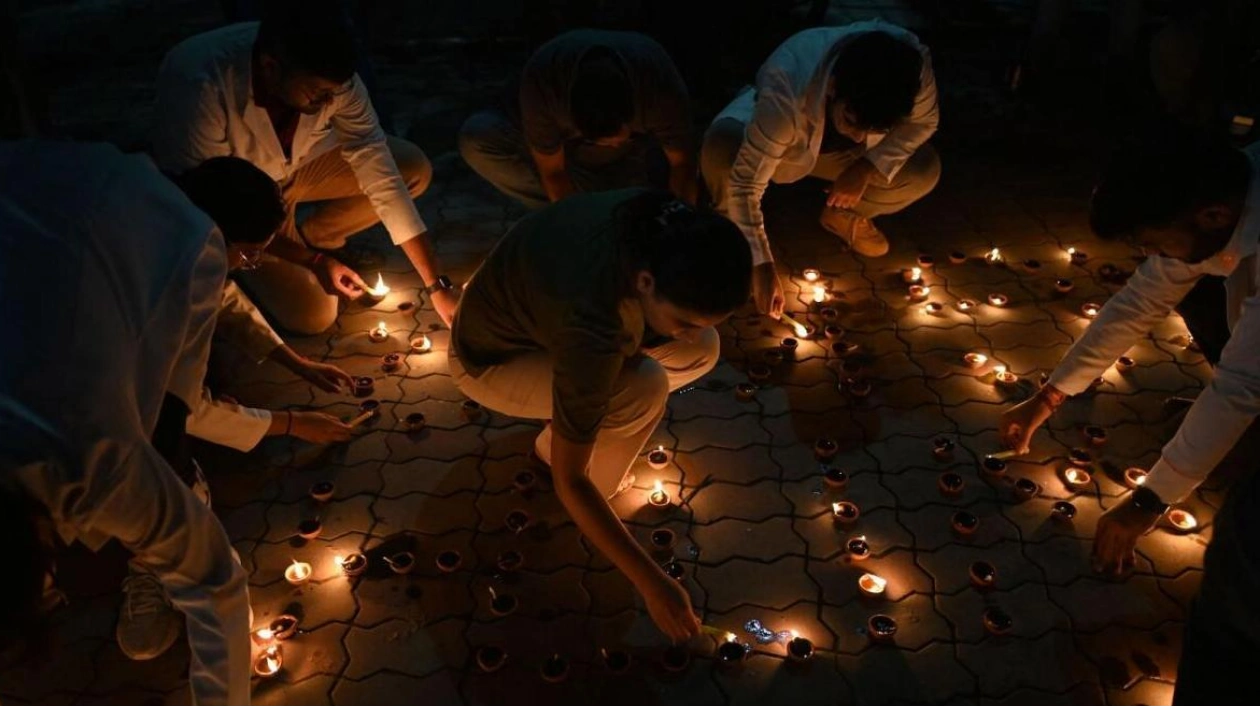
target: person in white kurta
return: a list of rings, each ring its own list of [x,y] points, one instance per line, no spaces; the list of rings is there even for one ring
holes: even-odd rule
[[[142,156],[125,156],[111,146],[64,143],[11,143],[0,145],[0,173],[7,176],[0,188],[0,300],[6,303],[6,342],[0,349],[0,494],[24,493],[51,520],[61,541],[79,540],[94,549],[115,538],[158,576],[169,596],[186,617],[190,650],[190,688],[195,703],[248,704],[250,671],[249,612],[246,577],[218,520],[184,483],[150,441],[167,392],[191,408],[199,396],[226,271],[225,248],[218,227]],[[9,613],[27,608],[7,603],[0,610]]]

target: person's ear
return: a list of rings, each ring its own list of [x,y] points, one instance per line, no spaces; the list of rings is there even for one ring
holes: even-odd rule
[[[1195,214],[1195,224],[1200,231],[1217,231],[1228,228],[1233,228],[1236,224],[1238,216],[1234,208],[1226,204],[1210,204],[1198,210]]]
[[[645,297],[650,297],[654,295],[655,283],[653,275],[648,270],[640,270],[635,279],[635,288],[638,293]]]

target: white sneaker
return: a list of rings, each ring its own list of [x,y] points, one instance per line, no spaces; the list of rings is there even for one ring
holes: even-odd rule
[[[171,604],[161,584],[155,575],[133,569],[122,585],[124,596],[116,629],[117,643],[124,654],[133,660],[141,661],[154,659],[170,648],[178,637],[184,624],[184,618]]]

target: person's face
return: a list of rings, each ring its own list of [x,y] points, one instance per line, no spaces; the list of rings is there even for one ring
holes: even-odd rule
[[[655,293],[655,282],[653,277],[648,271],[641,271],[636,280],[636,290],[643,309],[646,324],[655,332],[683,342],[695,342],[704,329],[715,326],[725,320],[730,314],[718,316],[701,314],[678,306]]]
[[[274,234],[262,243],[228,244],[227,251],[228,269],[244,271],[256,269],[260,265],[263,254],[274,238]]]
[[[867,128],[860,126],[853,111],[849,109],[843,100],[832,100],[829,109],[831,123],[837,132],[856,143],[864,143],[872,131]]]
[[[317,113],[339,96],[352,89],[352,81],[340,83],[308,73],[289,69],[279,59],[263,53],[260,61],[263,83],[270,97],[286,107],[304,114],[313,115]]]
[[[623,124],[617,133],[611,135],[598,138],[586,138],[586,141],[594,145],[607,148],[617,148],[621,147],[631,140],[632,134],[631,127],[627,124]]]
[[[1239,213],[1226,204],[1204,206],[1193,214],[1175,221],[1168,226],[1139,228],[1134,235],[1135,243],[1147,253],[1180,260],[1190,264],[1197,264],[1217,254],[1227,245],[1238,223]]]

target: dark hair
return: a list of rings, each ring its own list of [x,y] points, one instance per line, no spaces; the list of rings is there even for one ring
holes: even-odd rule
[[[287,71],[310,74],[339,84],[349,81],[355,73],[358,51],[352,23],[342,0],[266,0],[261,7],[261,20],[256,41],[258,48],[276,57]]]
[[[5,538],[5,585],[0,602],[0,648],[5,660],[16,659],[29,648],[42,646],[43,595],[45,576],[53,569],[50,550],[41,537],[38,515],[43,512],[43,507],[19,487],[1,487],[0,492],[0,536]]]
[[[1245,193],[1251,175],[1251,165],[1246,156],[1223,139],[1184,127],[1162,126],[1136,139],[1124,144],[1113,153],[1096,186],[1090,204],[1090,226],[1098,237],[1110,240],[1132,238],[1138,228],[1167,226],[1179,218],[1204,206],[1237,197]]]
[[[705,315],[720,316],[730,314],[749,299],[751,285],[752,257],[749,245],[738,228],[731,221],[709,210],[698,210],[686,205],[667,192],[651,190],[619,204],[614,214],[623,269],[629,287],[638,272],[645,269],[653,275],[657,295],[677,306]]]
[[[861,34],[845,42],[838,50],[831,74],[834,84],[834,100],[843,101],[861,128],[881,131],[888,130],[909,115],[921,86],[923,59],[918,49],[906,41],[882,31],[869,31]]]
[[[617,134],[633,117],[635,108],[632,87],[619,58],[610,50],[597,47],[588,50],[583,56],[569,89],[570,112],[576,129],[586,138],[602,138]]]
[[[246,160],[234,157],[214,157],[180,175],[174,180],[192,202],[218,225],[227,243],[262,243],[274,234],[286,218],[286,209],[277,184],[265,173]]]

